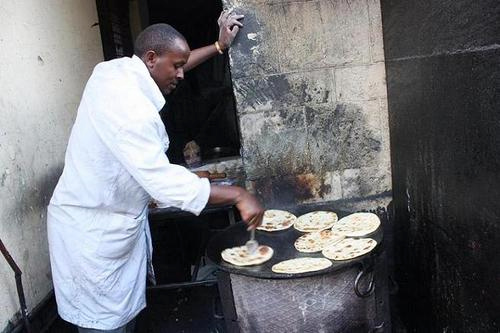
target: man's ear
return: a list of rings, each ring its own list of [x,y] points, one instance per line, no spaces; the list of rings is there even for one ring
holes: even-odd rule
[[[147,67],[150,69],[154,68],[155,64],[157,60],[158,56],[155,51],[151,50],[150,50],[146,52],[144,56],[144,61]]]

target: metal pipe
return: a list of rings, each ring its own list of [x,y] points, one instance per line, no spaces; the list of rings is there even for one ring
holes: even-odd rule
[[[212,279],[208,280],[204,280],[192,282],[171,283],[167,284],[152,286],[148,286],[147,289],[148,291],[157,290],[164,290],[181,288],[185,288],[199,286],[209,286],[213,285],[217,283],[217,279]]]
[[[15,278],[16,284],[21,310],[21,312],[25,327],[27,333],[31,333],[31,327],[30,323],[28,319],[28,315],[26,303],[24,293],[21,276],[22,276],[22,272],[10,254],[7,250],[1,239],[0,240],[0,251],[15,274]]]

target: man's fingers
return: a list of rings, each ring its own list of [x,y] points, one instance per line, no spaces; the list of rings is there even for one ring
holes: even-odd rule
[[[248,224],[247,230],[251,230],[257,228],[261,223],[260,224],[261,219],[260,215],[256,215],[248,221],[247,226]]]
[[[234,10],[230,9],[232,10],[222,11],[217,21],[220,27],[222,25],[228,26],[226,25],[230,25],[229,20],[234,20],[232,19],[239,20],[245,17],[243,16],[245,15],[236,14],[232,12]],[[234,24],[234,22],[230,24]]]
[[[217,21],[217,22],[219,26],[223,26],[224,25],[227,18],[226,13],[226,11],[222,11]]]
[[[256,225],[257,227],[261,225],[263,220],[263,214],[259,214],[259,217],[256,221]]]
[[[257,226],[256,227],[260,225],[262,221],[263,217],[263,213],[259,213],[259,214],[255,216],[252,220],[253,225]]]
[[[264,217],[262,212],[260,215],[259,213],[259,217],[256,222],[258,227],[259,226],[262,224],[263,218]]]
[[[259,216],[255,216],[253,220],[252,218],[251,224],[256,227],[259,225]]]
[[[233,29],[229,29],[230,31],[231,36],[234,38],[237,34],[240,28],[238,27],[240,26],[235,25],[231,28]]]
[[[223,23],[224,22],[225,22],[231,14],[233,10],[234,9],[228,9],[230,10],[225,10],[221,13],[221,17],[220,17]]]
[[[247,230],[249,231],[256,228],[256,226],[254,224],[255,216],[253,217],[249,220],[246,222],[247,226]]]
[[[255,226],[255,225],[257,218],[258,217],[254,216],[248,221],[248,225],[251,226]]]
[[[237,25],[232,25],[234,26],[230,27],[227,28],[230,33],[232,33],[233,36],[235,36],[240,29],[241,28]]]
[[[226,20],[225,25],[231,27],[234,25],[238,25],[239,27],[243,27],[243,23],[239,21],[238,20],[233,18],[228,18],[230,19]]]
[[[227,18],[231,19],[234,19],[239,20],[244,18],[244,15],[236,14],[232,13],[234,14],[232,14]]]
[[[255,229],[260,225],[258,216],[256,216],[249,220],[247,224],[248,225],[247,230],[250,230]]]

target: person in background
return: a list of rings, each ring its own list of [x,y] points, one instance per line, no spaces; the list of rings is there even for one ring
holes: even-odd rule
[[[261,223],[264,211],[259,201],[243,188],[232,186],[218,186],[209,183],[208,179],[199,177],[182,166],[171,164],[165,153],[169,144],[167,133],[158,113],[166,101],[163,94],[170,94],[184,77],[184,71],[221,52],[229,46],[241,25],[237,16],[223,12],[219,20],[221,34],[218,42],[192,52],[183,36],[168,24],[151,25],[138,35],[134,48],[134,55],[101,63],[96,66],[84,90],[66,152],[64,169],[49,204],[47,227],[52,274],[59,315],[65,320],[77,325],[80,333],[101,332],[125,333],[134,331],[134,318],[146,306],[145,293],[147,275],[154,282],[151,260],[151,238],[147,219],[148,203],[153,198],[160,207],[175,207],[198,215],[207,204],[234,204],[250,228],[255,228]]]

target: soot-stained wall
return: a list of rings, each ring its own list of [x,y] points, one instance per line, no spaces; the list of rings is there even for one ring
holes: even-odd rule
[[[500,206],[499,202],[500,192],[500,4],[497,0],[475,1],[452,0],[425,1],[382,0],[382,6],[388,89],[388,100],[391,136],[391,148],[397,248],[395,252],[400,288],[400,307],[403,320],[410,331],[429,332],[498,332],[500,328]]]
[[[249,186],[261,196],[268,207],[371,197],[390,198],[391,186],[385,76],[380,6],[378,0],[293,1],[251,0],[226,0],[225,6],[245,15],[244,26],[230,51],[231,69],[242,140],[242,155]]]
[[[32,311],[52,290],[52,282],[47,241],[46,222],[46,209],[64,164],[64,155],[70,131],[84,86],[94,67],[103,57],[99,27],[95,24],[98,20],[95,1],[82,0],[74,1],[47,1],[26,0],[22,1],[1,1],[0,6],[0,49],[0,178],[0,238],[22,271],[22,278],[28,311]],[[19,317],[19,303],[13,271],[0,254],[0,332],[10,332]]]

